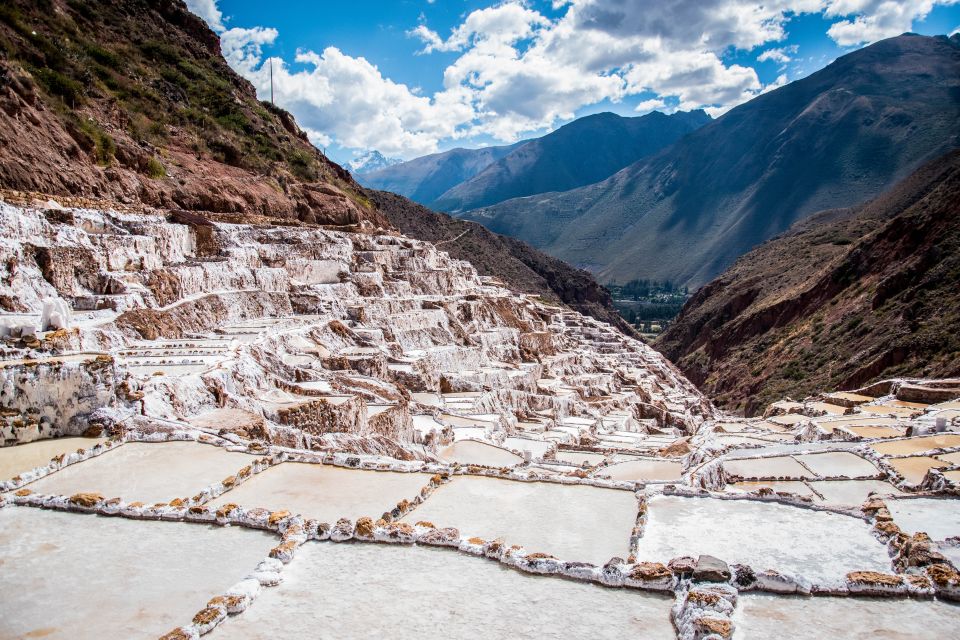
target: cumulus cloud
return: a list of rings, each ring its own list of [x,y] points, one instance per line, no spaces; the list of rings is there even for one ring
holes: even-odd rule
[[[798,49],[798,45],[790,45],[792,46],[769,49],[762,52],[757,56],[757,62],[772,61],[781,64],[788,62],[792,59],[791,55],[796,53]]]
[[[186,5],[190,11],[200,17],[214,30],[218,32],[224,31],[223,16],[217,4],[217,0],[186,0]]]
[[[407,157],[435,151],[441,141],[484,135],[507,142],[569,120],[584,106],[644,97],[635,108],[639,114],[655,109],[704,109],[713,116],[788,81],[784,75],[764,86],[753,67],[729,62],[728,52],[763,49],[755,59],[785,65],[797,52],[796,45],[783,45],[790,19],[802,13],[818,13],[834,21],[827,33],[840,45],[868,42],[909,30],[913,21],[925,17],[934,6],[960,0],[671,0],[552,0],[559,17],[549,19],[522,0],[506,0],[471,12],[445,34],[430,28],[425,18],[406,34],[421,43],[417,54],[456,53],[456,58],[443,71],[443,87],[431,95],[387,78],[365,58],[348,56],[336,48],[298,52],[294,69],[278,58],[273,60],[276,101],[293,112],[317,144],[379,150],[391,156]],[[222,48],[230,64],[257,86],[261,96],[269,92],[269,74],[262,50],[278,38],[277,30],[263,27],[226,29],[216,0],[189,0],[189,7],[221,33]]]
[[[911,30],[914,21],[923,20],[936,5],[954,4],[959,0],[833,0],[828,2],[825,13],[826,17],[843,17],[847,18],[834,23],[828,30],[828,35],[841,46],[850,46],[873,42],[881,39],[898,35]]]

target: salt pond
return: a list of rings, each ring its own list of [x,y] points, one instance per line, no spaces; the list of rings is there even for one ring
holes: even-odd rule
[[[233,503],[246,507],[262,507],[274,510],[286,509],[294,513],[332,523],[343,517],[354,519],[360,516],[370,516],[376,520],[386,511],[390,511],[402,499],[413,499],[429,481],[429,474],[353,470],[318,464],[286,462],[263,471],[210,503],[214,506]]]
[[[457,442],[441,451],[439,455],[445,461],[498,467],[515,465],[523,461],[521,457],[511,452],[487,443],[470,440],[465,440]]]
[[[682,464],[677,461],[651,458],[638,458],[602,468],[596,472],[600,475],[606,475],[615,480],[642,481],[673,481],[680,480],[682,475]]]
[[[751,640],[755,638],[790,638],[794,640],[821,640],[825,638],[841,638],[855,640],[872,640],[880,638],[892,640],[913,640],[919,638],[945,639],[956,636],[957,625],[960,620],[960,606],[937,601],[824,597],[797,597],[742,594],[732,618],[735,626],[733,639]]]
[[[898,527],[905,532],[910,533],[925,532],[934,540],[943,540],[949,537],[960,536],[960,499],[954,498],[937,499],[933,498],[904,498],[906,499],[887,500],[886,504]]]
[[[464,536],[478,536],[488,539],[503,537],[508,544],[520,544],[529,551],[550,553],[564,560],[604,563],[614,556],[625,557],[629,554],[629,538],[637,515],[637,501],[633,492],[582,486],[561,485],[543,482],[522,482],[470,476],[459,476],[438,489],[419,507],[403,519],[412,523],[423,519],[442,527],[451,526],[459,528]]]
[[[836,477],[841,476],[854,477],[875,476],[879,474],[879,470],[870,462],[852,453],[846,452],[828,452],[815,454],[799,455],[795,458],[817,474],[824,477]]]
[[[649,499],[647,524],[637,550],[638,560],[665,562],[678,556],[708,554],[732,563],[748,564],[755,570],[771,569],[802,576],[815,582],[826,584],[842,580],[847,572],[857,570],[891,571],[891,564],[884,546],[873,537],[866,522],[849,516],[759,501],[655,496]]]
[[[88,449],[107,440],[102,438],[66,437],[62,438],[45,439],[33,442],[0,448],[0,480],[8,480],[20,474],[50,463],[51,459],[60,455],[73,453],[80,449]]]
[[[0,613],[0,638],[59,638],[99,640],[105,638],[154,638],[190,620],[212,596],[222,593],[250,572],[276,542],[276,537],[254,530],[165,522],[147,522],[9,506],[0,509],[0,592],[4,593]]]
[[[812,478],[813,474],[791,457],[786,456],[736,460],[725,460],[723,466],[728,475],[734,475],[746,478]]]
[[[148,503],[167,502],[175,498],[193,496],[204,488],[233,474],[252,462],[254,457],[246,454],[230,452],[218,447],[191,442],[133,443],[125,444],[100,456],[69,466],[28,486],[35,493],[69,496],[79,492],[98,492],[107,497],[122,497],[126,502],[137,501]]]
[[[627,590],[612,590],[591,584],[525,575],[492,562],[448,550],[368,544],[308,543],[298,551],[296,560],[285,569],[283,585],[264,591],[249,610],[219,626],[212,636],[242,640],[281,638],[295,639],[364,637],[375,638],[401,637],[414,638],[442,637],[449,640],[482,638],[501,639],[528,638],[561,639],[583,637],[616,640],[626,638],[675,639],[670,617],[672,598]]]

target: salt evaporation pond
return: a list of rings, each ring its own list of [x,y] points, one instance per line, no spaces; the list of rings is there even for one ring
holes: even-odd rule
[[[628,491],[538,482],[523,482],[471,476],[459,476],[437,490],[419,507],[403,519],[411,523],[424,520],[441,527],[458,527],[464,537],[478,536],[488,540],[503,537],[508,544],[519,544],[531,552],[546,552],[567,561],[581,561],[602,564],[616,556],[624,558],[629,554],[629,539],[637,516],[637,502],[634,494]]]
[[[815,454],[797,455],[796,459],[817,474],[824,477],[836,477],[841,476],[854,477],[875,476],[879,474],[879,470],[870,462],[852,453],[846,452],[828,452]]]
[[[723,462],[723,466],[728,475],[734,475],[746,478],[809,478],[813,477],[809,471],[790,456],[779,456],[766,458],[732,460],[728,459]]]
[[[914,640],[918,638],[944,639],[956,636],[960,615],[960,606],[939,601],[926,600],[780,596],[741,594],[732,617],[735,627],[733,636],[735,640],[752,640],[756,638],[789,638],[793,640],[822,640],[828,638],[840,638],[854,640]]]
[[[570,463],[581,466],[585,463],[588,465],[595,465],[606,459],[605,454],[581,451],[564,450],[562,451],[557,451],[555,455],[556,460]]]
[[[0,612],[0,638],[52,638],[100,640],[104,638],[155,638],[192,619],[211,597],[224,592],[250,572],[276,542],[276,538],[263,532],[235,527],[226,528],[191,524],[142,521],[40,510],[34,508],[8,506],[0,509],[0,592],[4,593]]]
[[[590,638],[617,640],[636,638],[655,640],[676,638],[670,619],[672,598],[630,590],[615,590],[574,581],[526,575],[491,561],[441,549],[368,544],[313,543],[302,546],[295,560],[284,569],[284,582],[278,587],[265,590],[247,611],[219,626],[212,636],[242,640],[282,638],[296,639],[365,637],[370,638],[422,638],[441,637],[450,640],[537,638],[547,639]]]
[[[916,456],[912,457],[887,459],[887,461],[895,470],[901,474],[908,483],[913,484],[918,484],[923,480],[929,469],[934,468],[941,468],[951,466],[950,464],[936,458],[927,456]]]
[[[879,480],[825,480],[823,481],[815,481],[810,483],[813,489],[823,496],[823,500],[828,504],[861,505],[872,491],[881,494],[901,494],[897,488],[887,482]]]
[[[681,479],[682,473],[682,464],[676,461],[651,458],[647,459],[639,458],[615,464],[601,469],[597,473],[608,476],[614,480],[639,481],[676,481]]]
[[[462,464],[473,464],[499,467],[504,466],[512,466],[523,461],[521,457],[511,452],[487,443],[470,440],[456,442],[439,453],[439,457],[450,462],[458,462]]]
[[[648,520],[637,550],[638,560],[665,562],[678,556],[708,554],[729,562],[749,565],[756,571],[771,569],[804,577],[818,584],[827,584],[842,581],[848,572],[858,570],[891,571],[891,563],[884,546],[873,537],[866,522],[854,517],[767,502],[667,496],[650,497],[648,504]]]
[[[934,540],[944,540],[949,537],[960,536],[960,499],[952,498],[937,499],[933,498],[907,498],[903,499],[891,499],[886,501],[888,509],[893,517],[894,521],[901,530],[910,534],[921,532],[925,532]]]
[[[255,457],[242,453],[228,452],[223,448],[191,442],[127,443],[97,457],[71,465],[28,486],[35,493],[69,496],[79,492],[98,492],[108,498],[119,497],[128,502],[139,501],[146,503],[168,502],[173,499],[193,496],[206,487],[233,474],[253,461]]]
[[[392,510],[401,499],[413,499],[429,483],[429,474],[354,470],[319,464],[285,462],[261,472],[210,503],[214,506],[233,503],[246,507],[263,507],[272,510],[283,509],[332,524],[342,517],[353,519],[362,516],[370,516],[376,520],[386,511]]]
[[[66,437],[40,440],[28,443],[0,448],[0,480],[8,480],[20,474],[42,466],[47,466],[53,458],[61,455],[74,453],[79,449],[90,449],[96,445],[105,442],[105,438]]]

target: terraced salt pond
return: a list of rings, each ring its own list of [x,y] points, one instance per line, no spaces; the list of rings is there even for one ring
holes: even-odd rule
[[[66,437],[41,440],[24,444],[0,448],[0,480],[8,480],[20,474],[31,470],[35,468],[48,465],[52,458],[65,454],[75,453],[79,449],[89,449],[105,441],[105,438]]]
[[[872,536],[866,522],[854,517],[767,502],[669,496],[654,496],[648,500],[648,520],[637,550],[638,560],[663,562],[679,556],[709,554],[731,563],[747,564],[756,571],[771,569],[802,576],[812,581],[827,584],[841,581],[848,572],[858,570],[891,571],[891,564],[884,546]]]
[[[599,475],[608,475],[612,480],[664,482],[680,480],[682,475],[682,464],[678,461],[650,458],[640,458],[618,463],[597,470]]]
[[[511,466],[523,462],[523,458],[511,452],[496,446],[482,442],[471,440],[462,440],[454,443],[440,452],[439,456],[443,459],[450,462],[458,462],[462,464],[470,464],[500,467],[505,466]]]
[[[940,435],[929,436],[878,443],[871,445],[874,450],[881,455],[907,455],[923,453],[934,449],[954,447],[960,447],[960,434],[944,434]]]
[[[822,496],[823,501],[829,504],[846,505],[861,505],[872,491],[881,494],[901,494],[899,490],[888,482],[877,480],[825,480],[811,482],[810,486]]]
[[[823,453],[800,455],[796,456],[797,460],[817,474],[824,477],[832,477],[845,476],[853,478],[867,476],[875,476],[880,472],[872,463],[854,454],[847,452],[827,452]]]
[[[637,501],[633,492],[582,486],[562,485],[544,482],[520,482],[473,476],[459,476],[437,489],[421,506],[403,518],[411,524],[424,519],[440,527],[458,527],[463,537],[478,536],[488,540],[503,537],[508,544],[519,544],[532,552],[545,552],[569,561],[581,561],[602,564],[616,556],[624,558],[629,554],[629,540],[637,513]]]
[[[822,597],[800,597],[742,594],[732,618],[735,626],[733,638],[737,640],[752,640],[756,638],[789,638],[793,640],[820,640],[828,638],[839,638],[854,640],[914,640],[918,638],[944,639],[956,637],[960,606],[939,601]]]
[[[791,457],[787,456],[736,460],[726,460],[723,464],[728,475],[734,475],[746,478],[812,478],[813,474]]]
[[[580,466],[586,464],[592,466],[600,463],[607,458],[604,454],[584,451],[578,451],[564,450],[556,452],[556,460],[571,463]]]
[[[276,538],[265,533],[236,527],[227,528],[190,524],[142,521],[48,511],[34,508],[7,506],[0,510],[0,590],[3,594],[0,619],[0,638],[48,638],[52,639],[155,638],[190,619],[213,596],[224,592],[250,572],[276,542]]]
[[[895,500],[887,500],[886,504],[898,527],[905,532],[910,533],[925,532],[934,540],[943,540],[947,538],[956,536],[960,537],[960,499],[952,498],[939,499],[935,498],[907,498]]]
[[[888,464],[901,474],[908,483],[917,484],[921,482],[929,469],[934,468],[941,468],[951,466],[949,463],[934,457],[924,456],[913,456],[915,457],[893,458],[887,460]]]
[[[352,519],[362,516],[369,516],[376,520],[386,511],[390,511],[401,499],[413,499],[429,481],[431,475],[419,473],[365,471],[339,468],[329,465],[285,462],[261,472],[210,503],[214,506],[232,503],[247,507],[263,507],[272,510],[283,509],[325,522],[333,523],[343,516]]]
[[[69,496],[79,492],[96,492],[108,497],[119,497],[128,502],[137,501],[148,503],[168,502],[174,498],[191,497],[206,487],[235,473],[253,461],[254,457],[246,454],[229,452],[219,447],[191,442],[148,443],[132,442],[127,443],[99,456],[70,466],[28,485],[30,490],[36,493]]]
[[[615,640],[638,638],[655,640],[676,638],[670,619],[671,597],[625,590],[613,590],[590,584],[525,575],[494,563],[448,550],[368,544],[308,543],[298,551],[296,560],[284,570],[284,584],[264,591],[249,610],[218,627],[212,637],[227,639],[389,637],[425,638],[441,637],[453,640],[533,638],[558,639],[585,637]]]

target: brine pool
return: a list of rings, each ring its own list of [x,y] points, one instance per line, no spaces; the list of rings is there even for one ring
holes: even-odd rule
[[[255,459],[253,455],[231,452],[216,446],[184,441],[180,442],[146,443],[134,442],[127,443],[101,455],[67,467],[28,485],[29,489],[36,493],[68,496],[81,492],[97,492],[107,498],[120,497],[126,502],[139,501],[149,504],[193,496],[206,487],[236,473]]]
[[[104,438],[64,437],[41,440],[0,448],[0,480],[9,480],[18,475],[38,467],[47,466],[53,458],[63,454],[70,454],[75,452],[79,449],[89,449],[107,440]]]
[[[420,506],[403,519],[408,522],[428,521],[439,527],[458,527],[463,537],[478,536],[487,540],[503,537],[507,544],[520,544],[530,552],[545,552],[567,561],[579,561],[603,564],[615,556],[625,558],[629,555],[629,539],[637,516],[637,501],[633,492],[584,486],[563,485],[543,482],[523,482],[471,476],[457,476],[449,483],[440,487]]]
[[[250,573],[276,543],[276,536],[249,529],[166,522],[151,522],[40,510],[36,508],[8,506],[0,508],[0,592],[4,593],[0,611],[0,638],[48,638],[52,639],[155,638],[188,621],[214,596],[222,593]]]
[[[823,597],[801,597],[740,594],[737,607],[732,617],[735,627],[733,636],[734,640],[752,640],[756,638],[789,638],[793,640],[821,640],[829,638],[840,638],[854,640],[915,640],[919,638],[944,639],[956,636],[960,613],[960,606],[939,601],[924,600]]]
[[[827,584],[842,580],[848,572],[856,570],[891,571],[891,563],[884,546],[871,535],[867,522],[850,516],[767,502],[669,496],[651,497],[648,502],[648,520],[637,550],[638,560],[666,562],[678,556],[712,555],[729,563],[747,564],[756,571],[771,569],[804,577],[816,583]]]
[[[676,638],[670,619],[671,597],[629,590],[614,590],[574,581],[526,575],[493,562],[441,549],[368,544],[344,544],[312,542],[301,547],[294,562],[284,569],[284,582],[278,587],[265,590],[246,612],[221,624],[211,637],[242,640],[282,638],[297,639],[362,637],[369,638],[443,638],[452,640],[536,638],[545,639],[589,638],[616,640],[627,638],[670,639]]]
[[[430,480],[430,474],[344,469],[329,465],[285,462],[262,471],[209,503],[214,507],[230,503],[238,504],[246,508],[261,507],[275,511],[283,509],[328,523],[334,523],[342,516],[352,520],[366,515],[376,520],[384,513],[392,510],[401,499],[413,499]]]

